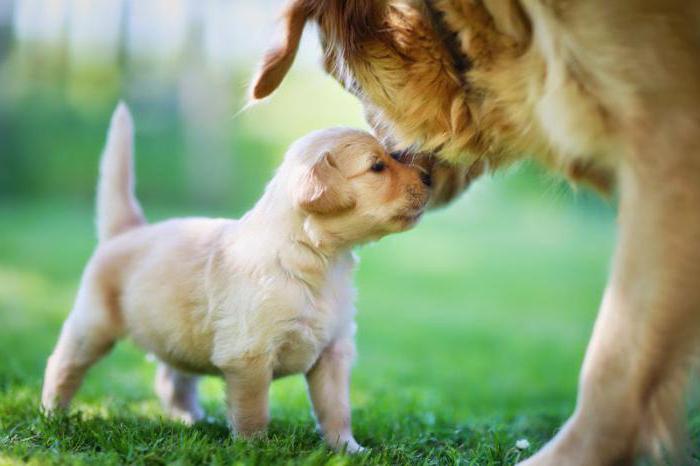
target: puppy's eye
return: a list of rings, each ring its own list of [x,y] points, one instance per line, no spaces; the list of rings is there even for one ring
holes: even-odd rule
[[[371,171],[375,172],[376,173],[382,172],[385,168],[385,166],[384,162],[380,161],[376,161],[371,167]]]

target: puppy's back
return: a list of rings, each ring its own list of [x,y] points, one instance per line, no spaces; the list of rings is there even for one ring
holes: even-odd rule
[[[83,278],[83,286],[101,294],[111,302],[111,312],[115,321],[141,345],[160,354],[175,351],[179,347],[198,348],[197,354],[183,354],[182,358],[190,361],[193,366],[204,363],[208,358],[211,338],[207,338],[209,330],[207,277],[211,263],[220,253],[220,236],[236,228],[236,221],[204,218],[183,218],[146,225],[129,230],[99,245],[90,261]],[[189,345],[176,344],[182,337],[191,340]]]

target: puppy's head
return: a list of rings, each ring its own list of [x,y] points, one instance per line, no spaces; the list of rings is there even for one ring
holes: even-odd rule
[[[299,140],[291,147],[284,164],[289,173],[285,173],[296,208],[313,219],[316,226],[323,230],[323,234],[333,237],[344,243],[359,243],[375,239],[390,233],[406,230],[418,221],[428,200],[430,179],[422,169],[397,161],[390,156],[376,138],[363,131],[343,128],[335,128],[315,132]]]

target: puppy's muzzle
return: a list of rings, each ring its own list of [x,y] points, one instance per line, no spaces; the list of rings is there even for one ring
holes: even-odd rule
[[[424,167],[423,165],[415,163],[415,155],[406,150],[401,151],[393,151],[390,155],[393,159],[403,164],[407,164],[417,169],[420,173],[419,172],[420,179],[424,186],[428,187],[432,187],[432,179],[430,167]]]

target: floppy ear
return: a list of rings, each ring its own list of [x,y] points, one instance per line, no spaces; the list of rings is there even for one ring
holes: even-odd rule
[[[270,95],[281,83],[294,61],[305,24],[310,14],[309,0],[290,0],[283,15],[283,38],[280,44],[269,49],[264,57],[259,70],[252,84],[251,95],[253,99],[261,99]]]
[[[324,215],[340,213],[355,206],[356,201],[349,185],[334,163],[330,153],[326,152],[318,162],[314,164],[308,172],[304,174],[297,192],[297,204],[307,212]]]

